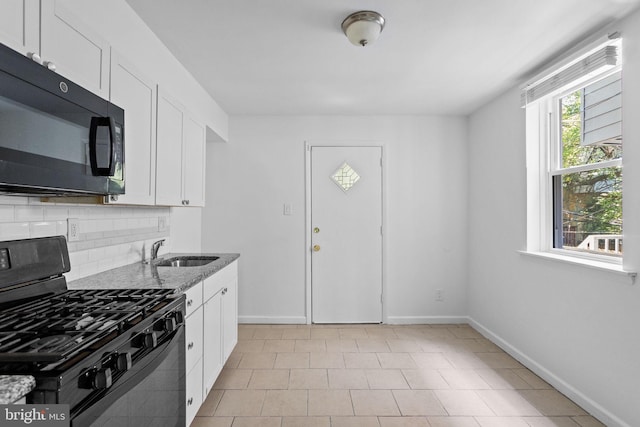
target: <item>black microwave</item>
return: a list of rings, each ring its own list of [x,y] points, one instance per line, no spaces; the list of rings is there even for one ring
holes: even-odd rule
[[[124,194],[124,110],[0,43],[0,192],[9,193],[48,195],[101,195]]]

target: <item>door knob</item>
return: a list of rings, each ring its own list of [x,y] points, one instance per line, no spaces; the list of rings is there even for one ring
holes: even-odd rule
[[[318,245],[314,245],[313,247],[313,251],[316,252],[320,251],[320,246]]]

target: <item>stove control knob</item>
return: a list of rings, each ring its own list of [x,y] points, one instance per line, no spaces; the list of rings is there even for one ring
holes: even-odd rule
[[[132,361],[131,354],[127,352],[123,353],[117,354],[116,359],[116,368],[117,370],[122,372],[127,371],[132,367]]]
[[[117,371],[122,372],[128,371],[132,366],[132,361],[131,354],[127,352],[121,353],[114,352],[107,357],[102,364],[102,367]]]
[[[94,390],[106,389],[112,386],[112,374],[110,368],[104,368],[96,370],[91,383]]]
[[[112,383],[112,372],[110,368],[102,368],[100,369],[94,368],[87,371],[79,378],[79,388],[99,390],[104,389],[111,387]]]
[[[177,322],[174,316],[168,316],[164,318],[164,322],[163,329],[167,332],[173,332],[177,327]]]
[[[175,311],[173,314],[177,324],[183,324],[184,322],[184,315],[182,311]]]
[[[133,347],[144,348],[155,348],[158,344],[156,332],[144,332],[135,338],[132,343]]]

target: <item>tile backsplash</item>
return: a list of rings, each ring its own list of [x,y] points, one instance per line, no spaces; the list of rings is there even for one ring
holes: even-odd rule
[[[61,204],[40,201],[37,197],[0,196],[0,241],[60,235],[68,236],[68,223],[69,217],[77,223],[77,240],[68,241],[71,269],[66,275],[68,281],[84,277],[114,268],[148,259],[151,246],[154,241],[165,238],[167,240],[159,253],[169,252],[170,216],[170,208],[162,207],[117,206],[109,205]]]

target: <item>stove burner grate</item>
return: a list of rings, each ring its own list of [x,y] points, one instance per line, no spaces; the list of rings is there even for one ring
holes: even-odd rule
[[[69,358],[74,354],[111,335],[115,337],[132,327],[146,317],[161,309],[168,304],[167,297],[173,294],[172,290],[151,289],[147,290],[77,290],[67,291],[51,297],[22,304],[0,311],[0,362],[37,361],[48,362]]]

